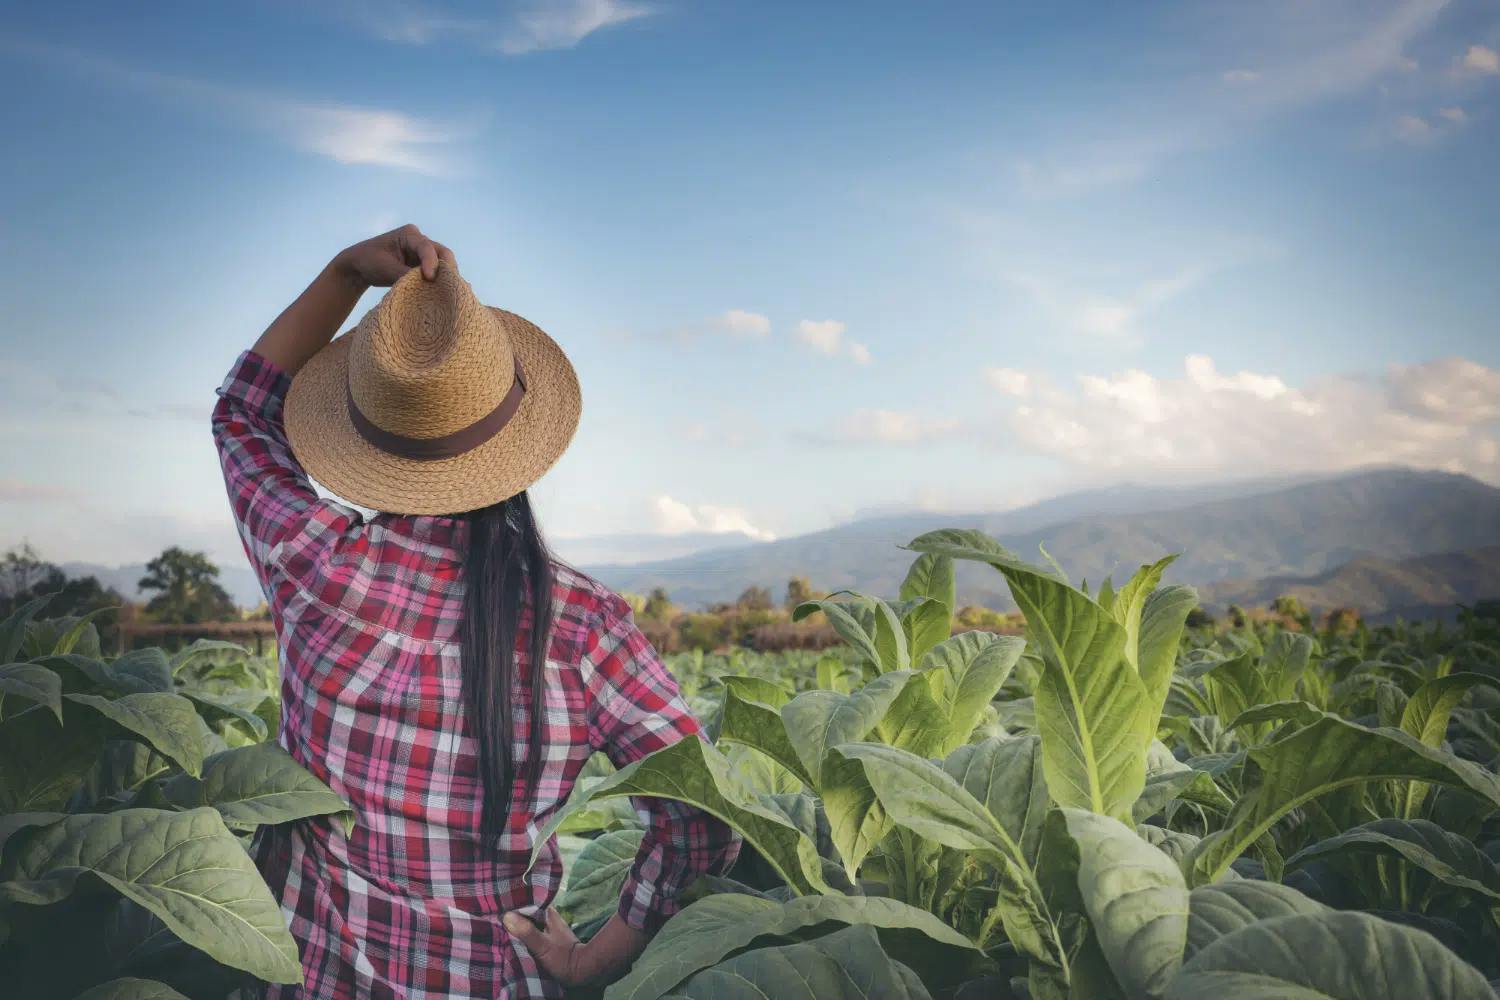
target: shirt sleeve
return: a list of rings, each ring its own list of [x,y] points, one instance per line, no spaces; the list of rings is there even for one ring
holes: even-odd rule
[[[285,370],[249,349],[241,353],[217,391],[218,399],[212,414],[212,428],[236,525],[249,560],[267,598],[275,605],[272,572],[292,543],[301,551],[329,542],[360,523],[361,515],[350,507],[319,497],[305,471],[292,454],[283,422],[283,404],[292,379]]]
[[[590,684],[591,701],[589,725],[590,743],[620,768],[684,738],[704,738],[673,678],[650,643],[635,624],[629,604],[613,593],[588,639],[587,655],[594,668]],[[700,874],[724,874],[737,858],[742,840],[728,825],[708,813],[673,799],[631,798],[637,810],[650,816],[648,828],[633,866],[623,886],[618,912],[628,925],[651,933],[680,908],[680,893]]]

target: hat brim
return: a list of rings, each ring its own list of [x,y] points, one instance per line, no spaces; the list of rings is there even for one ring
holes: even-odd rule
[[[360,506],[389,513],[442,515],[462,513],[496,503],[531,487],[561,456],[574,437],[581,415],[581,394],[575,370],[557,342],[523,317],[488,306],[505,324],[526,376],[526,388],[519,409],[494,437],[469,451],[450,458],[430,460],[407,459],[376,448],[357,432],[347,408],[346,380],[353,330],[336,338],[305,364],[293,379],[284,404],[284,419],[293,455],[309,475],[333,493]]]

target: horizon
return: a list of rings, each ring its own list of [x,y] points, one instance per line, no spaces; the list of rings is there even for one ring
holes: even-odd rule
[[[0,36],[0,73],[12,95],[0,118],[22,142],[0,170],[13,263],[0,277],[10,319],[0,341],[0,420],[10,466],[0,477],[1,548],[29,540],[48,561],[132,565],[175,543],[236,567],[243,562],[207,429],[214,390],[234,359],[341,247],[409,220],[452,247],[480,297],[527,315],[564,344],[584,385],[584,422],[569,452],[532,491],[544,528],[559,542],[637,535],[765,540],[803,535],[876,513],[1003,512],[1082,490],[1340,473],[1374,464],[1439,469],[1500,485],[1499,254],[1500,15],[1483,2],[1180,4],[1137,10],[957,5],[937,12],[877,3],[859,14],[787,4],[669,5],[597,0],[537,5],[350,1],[315,11],[281,1],[252,11],[126,11],[100,4],[16,11]]]

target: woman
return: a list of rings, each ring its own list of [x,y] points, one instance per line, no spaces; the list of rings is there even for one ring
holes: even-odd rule
[[[650,823],[615,915],[584,945],[548,905],[559,890],[561,864],[555,839],[526,872],[537,831],[566,800],[587,757],[601,750],[619,767],[699,731],[672,679],[617,594],[548,555],[525,492],[562,454],[576,430],[582,403],[572,366],[554,340],[526,320],[476,302],[449,249],[408,226],[344,249],[236,362],[220,389],[212,424],[238,529],[276,620],[282,660],[281,745],[354,806],[353,832],[327,817],[262,828],[253,851],[301,949],[305,983],[273,994],[318,997],[560,997],[565,986],[614,979],[630,964],[698,873],[725,871],[740,843],[722,822],[679,803],[641,798]],[[393,286],[354,330],[329,343],[367,287]],[[308,475],[355,504],[381,512],[367,519],[350,506],[317,497]]]

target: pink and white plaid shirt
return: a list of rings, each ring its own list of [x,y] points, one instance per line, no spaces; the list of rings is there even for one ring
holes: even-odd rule
[[[282,664],[280,744],[353,806],[357,823],[350,837],[326,817],[261,828],[252,850],[299,944],[306,984],[271,989],[271,997],[554,998],[564,993],[500,923],[505,911],[537,912],[559,893],[562,868],[555,838],[546,845],[530,875],[524,874],[537,832],[566,800],[587,757],[601,749],[619,767],[700,731],[669,672],[634,623],[629,604],[592,578],[560,563],[557,568],[556,611],[546,669],[544,737],[539,785],[528,798],[518,777],[509,824],[498,843],[482,843],[478,834],[482,788],[461,702],[460,626],[463,594],[461,562],[466,525],[460,518],[361,514],[347,505],[320,498],[289,448],[281,417],[289,374],[252,351],[243,352],[219,389],[211,423],[241,539],[274,613]],[[740,839],[721,821],[675,801],[642,798],[634,801],[650,825],[622,894],[619,912],[632,927],[653,929],[677,909],[677,896],[699,873],[725,871],[739,852]],[[524,764],[530,711],[526,686],[518,681],[514,724],[517,770]],[[525,608],[517,641],[517,676],[526,678],[532,612]]]

